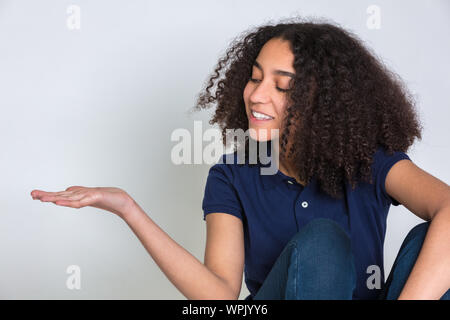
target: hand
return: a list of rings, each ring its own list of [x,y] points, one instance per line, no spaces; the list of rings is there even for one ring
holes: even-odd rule
[[[111,187],[93,187],[71,186],[64,191],[58,192],[47,192],[40,190],[34,190],[30,193],[33,199],[39,199],[44,202],[52,202],[58,205],[71,207],[74,208],[81,208],[86,206],[90,206],[106,210],[115,214],[124,219],[124,214],[130,209],[134,201],[125,191],[119,188]]]

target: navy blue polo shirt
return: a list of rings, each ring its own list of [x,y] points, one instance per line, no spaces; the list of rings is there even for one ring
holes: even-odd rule
[[[353,299],[376,299],[384,285],[383,249],[388,211],[391,204],[396,206],[400,203],[389,196],[385,189],[385,178],[390,168],[398,161],[404,159],[411,160],[407,154],[398,151],[390,156],[383,147],[379,147],[373,156],[372,170],[373,184],[362,182],[358,183],[356,189],[352,191],[350,183],[345,182],[345,196],[341,199],[334,199],[319,189],[315,178],[304,187],[292,177],[287,176],[280,171],[273,175],[260,175],[260,166],[268,166],[260,163],[250,166],[247,161],[243,164],[238,164],[236,152],[223,155],[220,160],[209,169],[202,205],[204,221],[207,214],[220,212],[233,215],[242,220],[244,231],[245,261],[244,272],[246,285],[250,293],[246,300],[252,300],[284,247],[299,230],[311,220],[320,217],[333,219],[344,229],[351,240],[357,276],[356,288],[353,293]],[[381,288],[369,289],[365,282],[374,273],[372,265],[379,266],[381,281]],[[270,147],[267,154],[270,160]]]

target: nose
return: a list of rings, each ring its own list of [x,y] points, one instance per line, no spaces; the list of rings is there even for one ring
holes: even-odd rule
[[[252,103],[253,104],[257,104],[259,103],[262,104],[270,102],[269,89],[265,83],[263,82],[256,84],[256,85],[251,93],[249,98]]]

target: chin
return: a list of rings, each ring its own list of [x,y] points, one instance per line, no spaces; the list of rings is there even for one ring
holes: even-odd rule
[[[277,130],[279,129],[267,128],[254,128],[250,127],[249,130],[249,135],[251,139],[261,142],[272,140],[274,138],[278,136],[273,130]]]

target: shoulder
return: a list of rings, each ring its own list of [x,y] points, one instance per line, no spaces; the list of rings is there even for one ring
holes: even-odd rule
[[[387,173],[392,165],[399,161],[404,159],[411,160],[409,156],[405,152],[399,151],[394,151],[390,152],[383,146],[379,146],[373,156],[372,168],[374,169],[374,174]]]
[[[236,151],[224,154],[223,154],[213,166],[209,170],[208,179],[219,178],[222,182],[226,182],[232,185],[239,190],[247,189],[259,181],[260,164],[250,164],[249,161],[242,156]]]
[[[386,178],[391,168],[398,162],[402,160],[411,160],[408,154],[402,151],[394,151],[390,152],[383,146],[379,146],[373,156],[372,169],[372,176],[375,186],[377,189],[377,193],[389,202],[396,206],[400,203],[389,195],[386,190]]]
[[[219,157],[218,161],[209,169],[209,176],[215,176],[219,175],[226,179],[230,182],[233,183],[236,177],[240,174],[242,165],[238,162],[240,158],[236,151],[231,153],[226,153]]]

